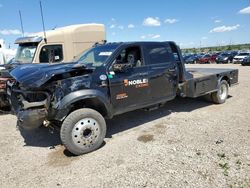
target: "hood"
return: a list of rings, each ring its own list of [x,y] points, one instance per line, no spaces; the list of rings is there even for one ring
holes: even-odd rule
[[[18,66],[10,72],[10,74],[14,79],[25,87],[32,88],[36,88],[41,86],[48,81],[57,75],[61,75],[65,73],[75,72],[75,73],[84,71],[85,72],[81,74],[93,72],[93,69],[87,69],[84,65],[76,63],[65,63],[63,64],[30,64],[20,65]]]
[[[10,74],[9,73],[9,69],[5,67],[7,66],[3,65],[0,65],[0,79],[3,78],[11,78]]]
[[[17,66],[23,64],[19,62],[14,60],[11,60],[11,63],[7,63],[2,65],[0,65],[0,71],[3,70],[9,70],[9,71]]]

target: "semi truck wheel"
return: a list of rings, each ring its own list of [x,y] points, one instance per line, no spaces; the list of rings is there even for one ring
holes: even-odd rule
[[[229,87],[227,81],[223,80],[219,83],[218,87],[218,91],[215,92],[211,94],[212,101],[217,104],[221,104],[225,102],[228,97],[228,89]]]
[[[91,152],[99,148],[103,142],[104,139],[106,134],[106,124],[105,120],[102,115],[98,112],[92,109],[87,108],[83,108],[83,109],[76,110],[69,114],[64,121],[61,128],[60,135],[63,145],[72,153],[76,155],[79,155]]]

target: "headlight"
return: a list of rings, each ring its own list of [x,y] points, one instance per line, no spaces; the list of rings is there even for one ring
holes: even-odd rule
[[[228,57],[226,57],[222,60],[228,60]]]

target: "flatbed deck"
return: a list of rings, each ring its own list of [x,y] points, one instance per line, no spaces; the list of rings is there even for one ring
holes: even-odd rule
[[[186,68],[187,76],[186,74],[187,78],[187,79],[192,78],[199,78],[205,76],[207,76],[217,74],[226,73],[237,70],[238,69],[231,69],[215,68]]]
[[[212,92],[217,91],[217,88],[218,82],[220,78],[224,78],[228,80],[229,86],[233,85],[237,83],[238,83],[238,70],[236,69],[228,69],[208,68],[187,68],[186,71],[185,78],[186,76],[186,81],[182,87],[182,93],[184,93],[184,96],[193,98],[208,94]]]

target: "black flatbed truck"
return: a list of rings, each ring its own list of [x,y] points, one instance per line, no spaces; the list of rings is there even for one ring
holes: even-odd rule
[[[173,99],[177,96],[195,98],[201,96],[209,97],[215,103],[220,104],[225,102],[228,96],[228,88],[238,83],[238,69],[216,69],[196,68],[186,69],[179,47],[173,42],[129,42],[125,43],[108,43],[100,45],[96,45],[84,53],[76,62],[63,64],[20,65],[10,72],[15,80],[8,81],[7,86],[7,94],[13,109],[18,117],[18,126],[23,129],[33,129],[43,125],[47,126],[52,125],[59,125],[60,129],[60,134],[62,142],[69,151],[76,155],[87,153],[97,149],[102,143],[106,133],[106,127],[105,118],[111,118],[116,115],[142,108],[148,109],[158,107]]]

